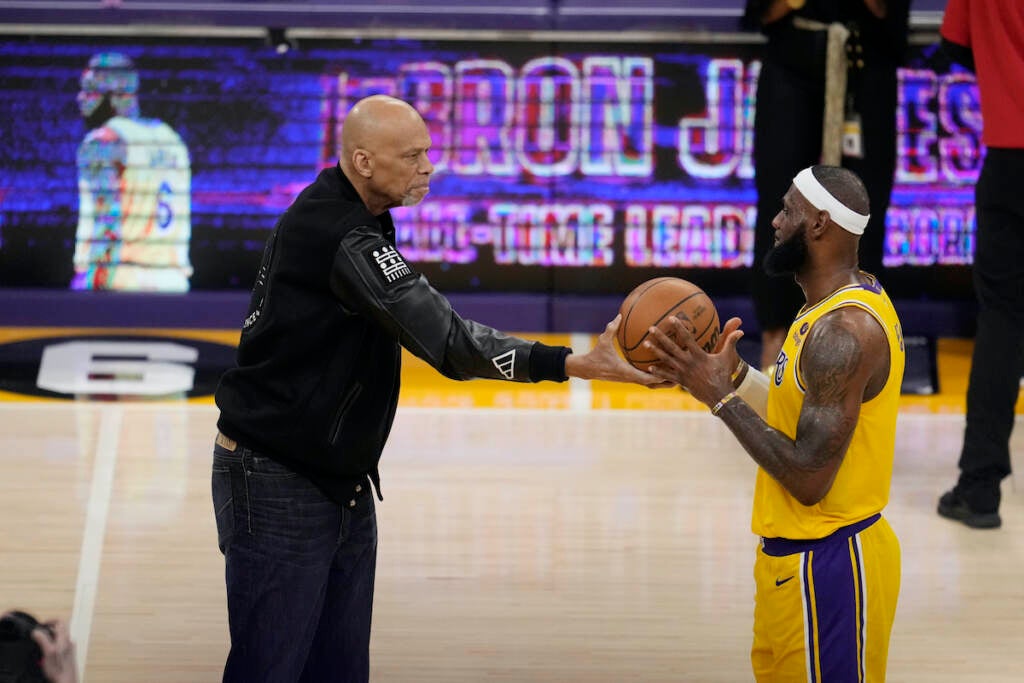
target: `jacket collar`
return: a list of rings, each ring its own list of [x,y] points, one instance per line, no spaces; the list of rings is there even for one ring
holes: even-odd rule
[[[325,169],[323,174],[332,185],[336,185],[338,192],[344,199],[362,204],[363,202],[353,185],[341,169],[340,164],[336,164],[332,169]],[[393,220],[389,211],[386,211],[376,216],[385,235],[393,240],[395,230]]]

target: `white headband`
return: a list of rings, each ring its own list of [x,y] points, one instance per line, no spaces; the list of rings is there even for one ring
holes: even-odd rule
[[[831,219],[842,228],[855,235],[862,235],[867,224],[870,216],[857,213],[842,203],[822,186],[813,174],[811,168],[806,168],[797,174],[792,183],[801,193],[816,209],[828,212]]]

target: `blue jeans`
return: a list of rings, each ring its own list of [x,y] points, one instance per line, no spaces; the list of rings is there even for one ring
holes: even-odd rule
[[[212,491],[220,548],[225,557],[228,616],[231,645],[223,676],[224,682],[367,682],[369,677],[369,645],[377,545],[375,506],[369,483],[353,484],[352,498],[340,505],[326,497],[313,483],[273,460],[240,445],[231,452],[219,444],[213,450]]]

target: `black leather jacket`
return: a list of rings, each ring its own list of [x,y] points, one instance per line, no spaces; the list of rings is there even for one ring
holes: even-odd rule
[[[459,316],[444,297],[411,268],[394,246],[394,226],[389,213],[372,216],[338,166],[323,171],[283,214],[266,246],[238,347],[238,364],[222,377],[214,399],[221,412],[217,427],[227,436],[307,476],[331,497],[341,502],[352,481],[370,476],[379,489],[377,465],[394,417],[399,392],[400,344],[451,379],[487,378],[525,382],[566,380],[564,367],[569,348],[549,346],[516,338]]]

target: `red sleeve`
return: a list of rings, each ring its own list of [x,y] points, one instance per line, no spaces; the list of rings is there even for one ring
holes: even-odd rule
[[[970,32],[970,21],[969,0],[948,0],[940,32],[942,37],[949,41],[969,48],[972,47]]]

